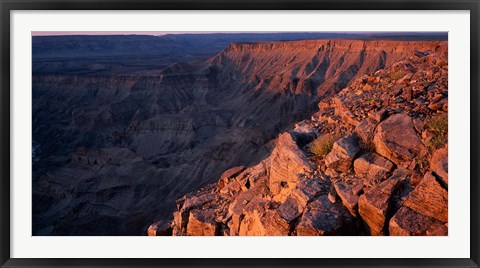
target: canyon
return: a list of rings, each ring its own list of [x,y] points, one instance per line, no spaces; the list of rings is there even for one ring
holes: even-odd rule
[[[33,65],[33,235],[258,235],[379,235],[444,234],[447,224],[446,208],[448,163],[446,159],[446,147],[433,151],[424,145],[434,134],[425,129],[426,122],[434,115],[448,112],[446,81],[447,41],[418,41],[315,39],[311,40],[230,42],[217,52],[208,51],[201,55],[182,56],[183,51],[166,59],[151,58],[139,65],[140,54],[133,55],[128,66],[108,65],[69,65],[73,60],[56,59],[40,60]],[[308,148],[315,139],[330,133],[341,133],[330,152],[324,157],[314,156]],[[412,218],[421,219],[419,226],[407,226]]]

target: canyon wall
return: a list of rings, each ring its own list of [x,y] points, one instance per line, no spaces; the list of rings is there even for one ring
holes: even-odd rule
[[[177,200],[177,210],[173,215],[173,220],[163,220],[153,223],[148,230],[149,235],[181,235],[252,236],[373,235],[412,236],[421,235],[448,236],[448,59],[446,43],[432,49],[412,51],[408,56],[373,73],[359,76],[338,94],[321,99],[318,105],[320,111],[278,136],[272,153],[258,164],[250,167],[240,166],[225,171],[216,183],[205,186]],[[327,136],[333,144],[322,154],[319,150],[328,143]]]

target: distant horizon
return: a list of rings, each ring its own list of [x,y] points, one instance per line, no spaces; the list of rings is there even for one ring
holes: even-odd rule
[[[367,32],[359,31],[287,31],[283,32],[275,31],[193,31],[195,32],[189,31],[31,31],[32,36],[88,36],[123,35],[138,35],[161,36],[172,34],[179,34],[177,35],[186,34],[258,34],[264,34],[287,33],[324,33],[347,34],[362,34],[366,35],[371,34],[448,34],[448,32],[441,31],[437,32],[424,32],[420,31],[416,32],[411,32],[393,31],[389,32],[379,31],[365,31]]]

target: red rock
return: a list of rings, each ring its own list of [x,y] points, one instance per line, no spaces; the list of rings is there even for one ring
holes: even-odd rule
[[[161,220],[152,224],[148,227],[147,234],[149,236],[171,236],[172,234],[172,229],[171,225],[172,223],[171,221]]]
[[[301,218],[296,228],[296,234],[300,236],[334,235],[347,235],[351,233],[350,229],[352,222],[352,217],[346,208],[337,203],[333,204],[329,201],[327,195],[322,195],[307,206],[306,211]]]
[[[327,198],[328,196],[328,200],[332,203],[335,203],[336,201],[336,194],[332,193],[334,192],[329,192],[331,193],[328,193]]]
[[[355,173],[359,176],[363,177],[371,183],[369,184],[375,184],[380,181],[385,179],[393,169],[394,165],[388,160],[375,153],[366,153],[357,158],[354,162],[354,167]]]
[[[289,196],[283,204],[279,207],[277,211],[280,216],[287,222],[290,223],[299,217],[303,212],[305,208],[306,204],[304,205],[302,204],[297,200],[291,196]]]
[[[212,209],[208,210],[195,209],[190,211],[188,223],[186,233],[190,236],[215,236],[219,229],[219,223],[215,221],[215,214]]]
[[[266,235],[266,230],[263,223],[264,223],[263,215],[265,214],[265,209],[266,201],[260,196],[256,196],[243,207],[243,218],[241,221],[239,228],[238,235],[243,236],[262,236]]]
[[[229,169],[223,173],[220,177],[220,179],[218,182],[218,189],[221,190],[231,181],[230,179],[240,174],[245,168],[244,166],[238,166]]]
[[[448,157],[446,157],[437,162],[433,170],[433,172],[440,177],[441,180],[447,185],[448,185]]]
[[[371,118],[366,118],[368,119],[363,120],[360,124],[356,126],[355,131],[359,137],[364,148],[365,146],[372,142],[375,128],[376,127],[378,123],[375,119]]]
[[[322,192],[325,191],[324,187],[320,182],[318,179],[303,179],[297,183],[295,189],[291,192],[291,196],[295,198],[297,200],[304,206],[315,197]]]
[[[377,126],[376,132],[373,140],[375,145],[376,151],[383,156],[400,166],[407,167],[415,157],[424,153],[425,149],[420,138],[415,129],[412,120],[408,115],[402,114],[397,114],[391,116]]]
[[[311,116],[310,120],[312,121],[317,122],[321,121],[322,117],[322,108],[321,111],[317,112]]]
[[[337,194],[341,198],[343,205],[351,212],[352,216],[357,217],[358,213],[358,202],[359,196],[362,192],[363,188],[363,180],[359,180],[352,182],[346,182],[338,180],[333,183]]]
[[[384,120],[389,116],[390,112],[390,111],[385,108],[384,108],[371,115],[374,120],[378,122],[380,122]]]
[[[358,212],[367,225],[369,226],[371,234],[377,236],[386,234],[387,215],[392,208],[390,199],[395,190],[401,187],[404,179],[402,176],[392,176],[392,177],[372,188],[366,193],[359,198],[358,205]]]
[[[295,123],[295,128],[289,132],[294,140],[295,140],[297,144],[302,145],[309,143],[318,137],[319,133],[312,123],[304,121],[301,122],[296,124]]]
[[[437,102],[439,103],[433,103],[429,105],[428,106],[429,109],[435,111],[439,110],[443,107],[443,103]]]
[[[420,183],[410,195],[403,205],[409,208],[420,214],[437,219],[438,220],[445,223],[448,222],[448,192],[438,183],[436,179],[432,173],[426,173],[423,179]]]
[[[448,157],[448,145],[447,145],[443,148],[441,148],[437,150],[433,153],[431,158],[430,161],[430,169],[434,170],[438,162],[444,158]]]
[[[389,222],[389,236],[414,236],[427,235],[427,231],[432,230],[428,235],[448,235],[442,232],[442,227],[445,227],[445,225],[439,221],[435,219],[418,213],[411,209],[407,207],[401,207],[397,212],[392,218]],[[439,231],[437,228],[441,228]]]
[[[290,225],[275,211],[271,210],[267,210],[263,219],[262,218],[262,223],[264,227],[266,236],[286,236],[290,234]]]
[[[343,122],[353,125],[354,126],[355,126],[359,124],[359,121],[357,121],[352,113],[348,108],[344,107],[341,99],[335,96],[334,101],[336,107],[335,110],[335,115],[339,115]]]
[[[448,102],[446,103],[444,103],[442,107],[442,111],[447,112],[448,112]]]
[[[174,220],[172,226],[172,235],[175,236],[179,236],[183,235],[186,231],[186,226],[188,222],[188,220],[187,216],[185,216],[185,221],[183,216],[182,218],[182,213],[179,211],[177,211],[173,213]]]
[[[348,136],[350,137],[343,138],[339,140],[334,143],[332,151],[325,157],[325,163],[327,167],[335,169],[336,171],[345,172],[349,171],[352,165],[352,162],[357,153],[360,151],[358,144],[353,136]]]
[[[244,217],[244,211],[245,205],[254,200],[258,193],[251,191],[242,192],[230,203],[228,211],[228,217],[232,217],[228,223],[228,227],[230,228],[230,235],[233,236],[239,235],[238,234],[242,220]]]
[[[411,78],[412,78],[414,74],[413,73],[409,73],[407,74],[403,77],[398,80],[397,79],[397,84],[401,84],[407,82],[409,82]]]
[[[300,216],[303,212],[307,204],[311,200],[324,190],[322,186],[318,180],[314,179],[304,179],[297,183],[297,184],[285,202],[281,204],[277,210],[278,214],[289,223],[290,223]]]
[[[448,234],[448,226],[445,224],[441,224],[443,225],[435,225],[430,228],[426,231],[426,235],[429,236],[447,236]]]
[[[366,77],[367,82],[371,83],[375,81],[377,77],[375,76],[370,76],[370,75]]]
[[[269,176],[268,185],[274,197],[274,201],[284,201],[300,178],[299,175],[312,173],[313,169],[313,165],[308,160],[303,152],[298,147],[289,133],[285,133],[279,136],[276,146],[269,158],[267,159],[269,167],[268,172]]]
[[[443,182],[448,185],[448,145],[447,145],[443,148],[441,148],[437,150],[433,153],[432,157],[430,160],[430,169],[441,178]]]

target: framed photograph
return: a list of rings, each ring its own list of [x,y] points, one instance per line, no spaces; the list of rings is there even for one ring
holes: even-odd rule
[[[478,267],[479,237],[478,126],[478,46],[479,0],[453,1],[322,1],[140,1],[2,1],[1,5],[1,94],[0,267],[233,266],[387,266]]]

